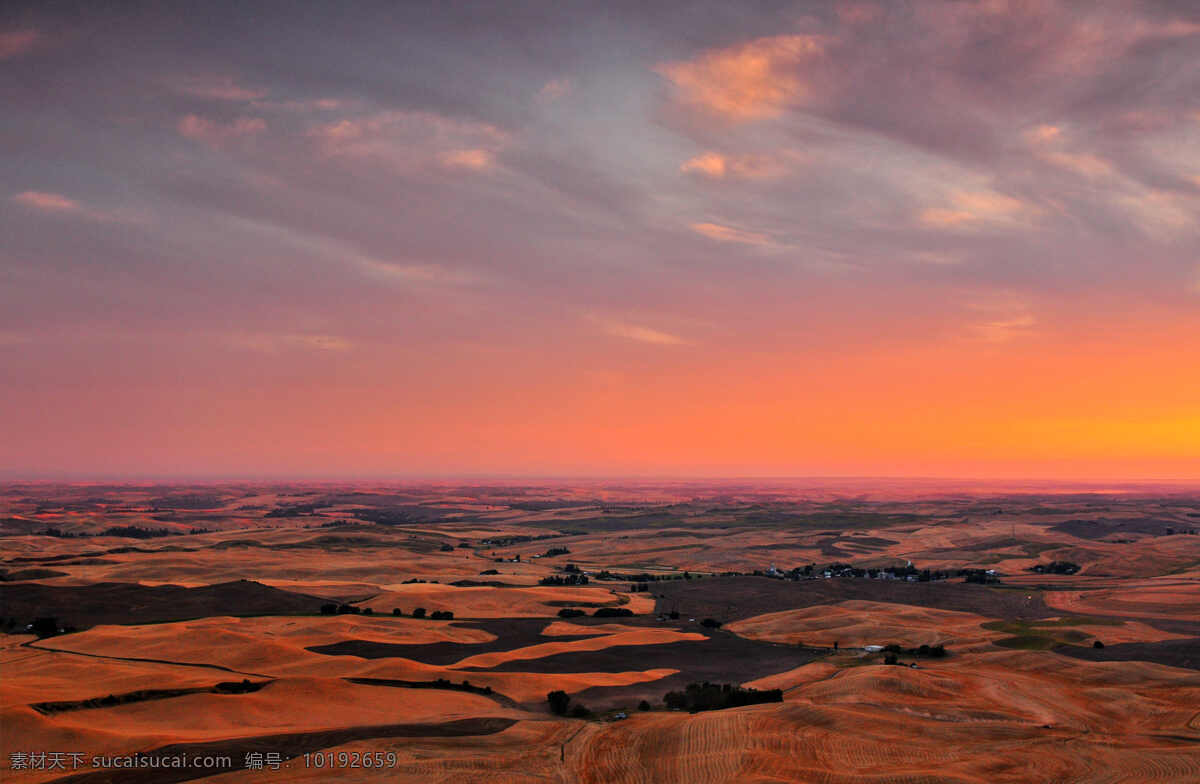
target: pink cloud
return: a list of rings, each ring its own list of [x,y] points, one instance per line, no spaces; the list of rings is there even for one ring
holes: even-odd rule
[[[263,89],[249,88],[239,85],[230,77],[221,77],[214,79],[191,78],[184,81],[175,88],[180,92],[197,97],[215,100],[235,102],[249,102],[258,100],[267,96],[267,91]]]
[[[309,135],[317,140],[325,155],[353,158],[373,159],[401,170],[419,169],[432,164],[451,169],[482,171],[495,166],[495,156],[508,140],[508,135],[493,125],[462,121],[427,112],[388,111],[341,119],[320,125],[310,130]]]
[[[882,10],[879,6],[872,3],[855,2],[839,3],[836,10],[839,20],[846,24],[854,25],[870,23],[881,15]]]
[[[952,195],[952,206],[925,208],[918,214],[919,223],[932,228],[975,228],[1005,224],[1013,224],[1029,217],[1037,212],[1033,207],[1015,198],[992,191],[960,191]]]
[[[25,191],[11,197],[12,200],[25,206],[45,211],[62,212],[76,211],[80,210],[80,206],[77,202],[59,194],[35,191]]]
[[[684,162],[679,169],[683,173],[715,180],[729,179],[759,179],[777,176],[783,173],[786,167],[779,161],[765,156],[752,155],[729,156],[712,151],[703,153]]]
[[[548,82],[538,91],[538,97],[544,100],[553,101],[558,99],[570,93],[573,88],[573,84],[570,79],[560,78]]]
[[[0,60],[12,59],[28,53],[36,46],[41,37],[39,32],[31,30],[24,30],[0,33]]]
[[[813,93],[813,86],[798,73],[801,66],[814,62],[822,56],[824,46],[818,37],[806,35],[788,35],[761,38],[728,48],[711,51],[691,60],[660,65],[655,69],[672,82],[680,99],[715,114],[739,121],[775,116],[790,104],[801,102]]]
[[[186,138],[212,145],[216,145],[234,138],[252,136],[266,130],[266,123],[262,118],[248,117],[240,117],[228,123],[223,123],[198,116],[193,114],[189,114],[180,119],[177,126],[179,133]]]
[[[717,241],[763,246],[770,246],[774,244],[765,234],[747,231],[736,228],[708,222],[691,223],[692,230],[704,236]]]
[[[494,164],[494,157],[490,151],[482,149],[462,149],[448,151],[442,154],[439,159],[443,165],[452,168],[476,170],[483,170],[491,168]]]
[[[1048,163],[1089,178],[1107,177],[1114,173],[1114,167],[1107,161],[1091,153],[1068,150],[1064,145],[1065,135],[1061,127],[1050,125],[1041,125],[1027,132],[1025,136],[1031,147],[1035,156]]]

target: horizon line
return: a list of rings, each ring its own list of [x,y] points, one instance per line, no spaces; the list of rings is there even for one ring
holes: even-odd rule
[[[382,483],[522,482],[541,483],[563,483],[570,482],[603,483],[625,482],[694,484],[709,483],[829,481],[951,483],[1025,484],[1044,485],[1109,485],[1132,486],[1163,485],[1200,487],[1200,477],[1101,477],[961,476],[887,474],[624,474],[561,474],[480,472],[465,473],[390,475],[356,474],[338,475],[298,474],[231,475],[215,474],[53,474],[0,476],[0,484],[91,484],[104,483],[137,484],[185,483],[200,484],[231,483],[298,483],[321,484],[377,482]]]

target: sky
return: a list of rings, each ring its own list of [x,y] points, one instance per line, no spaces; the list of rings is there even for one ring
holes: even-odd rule
[[[3,3],[0,32],[0,478],[562,476],[913,476],[1200,480],[1200,5],[1191,0],[875,2],[460,2],[58,3]]]

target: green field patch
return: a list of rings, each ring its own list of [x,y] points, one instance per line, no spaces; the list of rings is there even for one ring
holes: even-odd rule
[[[1061,643],[1051,637],[1040,635],[1018,635],[993,641],[995,645],[1007,648],[1029,650],[1048,650],[1058,647]]]
[[[1063,618],[1053,619],[1041,619],[1030,621],[1030,625],[1045,627],[1065,627],[1081,625],[1093,625],[1120,626],[1124,625],[1124,621],[1118,619],[1102,617],[1074,616],[1068,616]]]
[[[1091,639],[1092,635],[1086,632],[1072,627],[1079,625],[1094,625],[1117,626],[1122,625],[1123,621],[1107,618],[1096,618],[1080,616],[1069,616],[1064,618],[1048,619],[1003,621],[1004,620],[991,621],[981,624],[981,628],[991,631],[999,631],[1012,635],[992,642],[1002,647],[1035,650],[1045,650],[1064,645],[1075,645],[1082,644]]]

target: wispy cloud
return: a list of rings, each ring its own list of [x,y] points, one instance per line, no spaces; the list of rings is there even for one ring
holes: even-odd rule
[[[24,206],[40,210],[54,212],[74,212],[81,211],[81,206],[74,200],[60,194],[36,191],[25,191],[12,196],[11,200]]]
[[[31,52],[38,44],[42,37],[40,33],[34,30],[19,30],[0,33],[0,61],[17,58]]]
[[[301,350],[325,352],[338,352],[350,350],[354,346],[350,341],[338,335],[306,333],[236,333],[227,336],[227,343],[236,348],[264,353],[277,353],[289,350]]]
[[[186,138],[212,146],[217,146],[235,139],[254,136],[267,130],[266,120],[256,117],[240,117],[228,122],[221,122],[190,113],[181,118],[177,124],[177,131]]]
[[[770,246],[774,244],[767,235],[709,222],[700,222],[691,224],[691,229],[697,233],[716,241],[745,244],[757,246]]]
[[[968,310],[978,315],[975,320],[967,324],[968,336],[991,343],[1004,343],[1033,334],[1033,330],[1038,322],[1029,303],[1018,298],[1001,292],[967,303]]]
[[[951,206],[923,208],[918,215],[919,222],[926,227],[946,229],[973,230],[1004,225],[1011,225],[1036,213],[1033,207],[1016,198],[993,191],[960,191],[951,195]]]
[[[762,179],[783,174],[784,168],[779,161],[764,155],[742,155],[728,156],[721,153],[709,151],[696,156],[684,162],[679,169],[683,173],[714,180],[733,179]]]
[[[543,100],[548,101],[555,101],[569,94],[575,88],[572,80],[565,78],[556,78],[545,83],[538,91],[538,97]]]
[[[444,168],[480,171],[494,167],[496,153],[508,142],[509,135],[492,124],[449,118],[435,113],[387,111],[347,117],[318,125],[308,135],[317,141],[326,155],[354,158],[373,159],[401,170],[415,169],[433,163]]]
[[[597,320],[604,332],[611,335],[639,342],[665,346],[675,346],[688,344],[688,341],[676,335],[644,326],[620,321],[604,320]]]
[[[66,216],[102,222],[113,222],[130,224],[144,222],[146,217],[126,210],[100,209],[81,203],[75,199],[56,193],[30,190],[18,193],[10,197],[11,201],[25,208],[46,214]]]
[[[363,257],[356,257],[360,268],[369,275],[383,279],[406,283],[423,283],[445,285],[466,285],[478,283],[483,280],[480,276],[464,270],[448,268],[443,265],[387,262]]]
[[[248,87],[238,84],[231,76],[220,77],[188,77],[178,81],[172,85],[177,92],[195,97],[212,100],[242,103],[256,101],[266,97],[268,93],[267,89]]]
[[[443,165],[450,168],[465,169],[480,171],[492,168],[494,164],[494,157],[491,151],[483,149],[461,149],[447,151],[438,156]]]
[[[1114,173],[1114,167],[1110,162],[1092,153],[1067,148],[1067,136],[1062,127],[1054,125],[1040,125],[1026,132],[1025,136],[1035,157],[1057,167],[1092,179],[1109,176]]]

